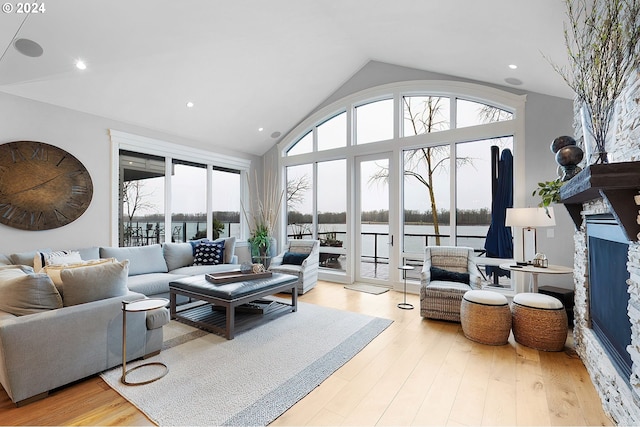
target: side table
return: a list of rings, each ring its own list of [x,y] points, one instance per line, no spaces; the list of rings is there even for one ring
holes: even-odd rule
[[[398,308],[409,310],[413,309],[415,307],[411,304],[406,302],[406,277],[407,271],[412,270],[415,268],[412,266],[406,265],[402,265],[397,268],[403,272],[404,286],[404,299],[402,303],[397,304]]]
[[[122,339],[122,371],[121,382],[126,385],[141,385],[150,383],[164,377],[169,371],[168,367],[163,362],[150,362],[139,365],[127,371],[126,366],[126,317],[128,312],[142,312],[157,309],[166,306],[169,302],[169,300],[162,298],[147,298],[131,301],[122,301],[122,312],[123,316],[122,323],[123,328]],[[164,370],[162,374],[149,380],[137,382],[128,381],[126,378],[127,374],[135,370],[145,367],[154,365],[164,367]]]

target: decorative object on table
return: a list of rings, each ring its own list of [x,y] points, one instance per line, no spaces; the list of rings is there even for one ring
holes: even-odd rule
[[[548,260],[545,254],[540,253],[536,253],[532,261],[532,265],[535,267],[543,268],[547,268],[548,266]]]
[[[508,208],[507,211],[505,225],[512,226],[522,227],[523,239],[523,261],[531,262],[537,252],[536,247],[536,227],[544,227],[555,226],[555,219],[554,212],[552,207],[545,208]]]
[[[414,269],[414,267],[409,265],[403,265],[398,267],[398,269],[402,271],[403,278],[404,282],[404,290],[403,292],[404,298],[402,303],[398,303],[397,306],[399,308],[409,310],[413,309],[415,307],[411,304],[406,302],[406,276],[407,272]]]
[[[245,272],[231,271],[226,272],[214,273],[209,273],[205,275],[206,279],[211,282],[217,284],[222,284],[229,283],[272,277],[272,272],[266,271],[262,271],[254,273],[253,271]]]
[[[566,67],[551,63],[553,67],[573,90],[582,104],[585,126],[584,133],[593,136],[594,148],[587,143],[591,139],[585,137],[585,149],[588,163],[607,163],[606,139],[615,107],[615,102],[624,89],[629,78],[640,66],[640,27],[637,23],[640,18],[640,0],[565,0],[569,22],[565,24],[564,34],[569,63]]]
[[[240,269],[242,273],[251,273],[253,270],[253,264],[249,262],[242,262],[241,265]]]
[[[92,199],[93,185],[89,172],[77,158],[61,148],[44,143],[32,141],[15,141],[0,145],[0,223],[23,230],[46,230],[61,227],[74,221],[86,211]]]
[[[556,138],[555,138],[550,147],[551,151],[555,154],[555,158],[563,172],[563,174],[560,178],[561,181],[567,181],[574,177],[579,172],[583,169],[577,166],[582,161],[584,153],[582,149],[576,145],[576,140],[569,136],[561,136]]]
[[[250,228],[250,236],[248,240],[251,246],[251,256],[264,258],[273,256],[273,251],[275,251],[276,241],[273,236],[277,223],[284,196],[284,190],[278,191],[279,186],[277,180],[269,173],[270,169],[267,168],[268,173],[264,181],[264,193],[261,195],[257,174],[254,176],[255,180],[255,188],[250,189],[251,202],[249,206],[249,212],[245,207],[244,203],[241,203],[242,210],[246,220]],[[249,176],[246,182],[250,182]]]
[[[255,274],[261,273],[265,272],[265,268],[263,264],[258,263],[254,263],[252,267],[252,272]]]
[[[532,196],[536,196],[536,192],[541,198],[541,200],[538,206],[544,209],[548,217],[550,218],[549,207],[552,203],[556,203],[560,201],[560,188],[564,185],[566,181],[562,181],[559,177],[558,179],[551,181],[539,182],[538,187],[533,191]]]

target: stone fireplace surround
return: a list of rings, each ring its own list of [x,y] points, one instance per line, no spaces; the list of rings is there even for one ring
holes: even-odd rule
[[[640,243],[635,239],[629,243],[627,266],[630,276],[628,283],[629,300],[628,312],[631,323],[631,345],[628,349],[633,363],[630,379],[621,378],[590,326],[588,299],[588,265],[587,238],[584,217],[590,215],[611,213],[611,206],[596,190],[594,197],[586,198],[568,209],[577,229],[574,235],[574,252],[575,320],[573,332],[576,350],[581,358],[601,399],[604,410],[618,425],[640,425]],[[607,143],[610,163],[629,162],[637,162],[640,171],[640,69],[630,79],[625,89],[616,103],[615,115]],[[574,126],[575,136],[583,135],[579,102],[574,102]],[[640,186],[636,186],[636,195]]]
[[[628,254],[627,268],[630,274],[630,278],[627,283],[630,296],[628,310],[631,323],[631,344],[628,348],[633,364],[631,378],[627,380],[621,377],[590,326],[588,299],[588,257],[586,228],[582,226],[574,235],[575,250],[574,263],[575,304],[574,312],[575,320],[573,332],[576,350],[582,359],[601,398],[605,412],[619,425],[640,425],[640,245],[636,242],[630,242]],[[584,203],[582,216],[610,213],[610,209],[603,199],[597,199]]]

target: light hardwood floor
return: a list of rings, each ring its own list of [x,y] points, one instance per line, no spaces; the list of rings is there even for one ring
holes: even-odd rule
[[[419,315],[419,300],[417,295],[408,295],[407,300],[415,306],[415,310],[401,310],[396,307],[403,294],[391,291],[381,295],[373,295],[344,289],[342,285],[322,281],[314,290],[300,297],[300,301],[392,319],[394,323],[363,350],[307,396],[273,422],[274,426],[297,425],[563,425],[614,425],[604,413],[598,397],[582,363],[572,350],[570,338],[566,351],[554,353],[539,352],[515,343],[511,337],[508,345],[495,347],[475,343],[465,339],[459,324],[421,319]],[[95,376],[55,391],[48,398],[17,409],[2,389],[0,396],[0,425],[153,425],[146,417],[111,389],[99,377]]]

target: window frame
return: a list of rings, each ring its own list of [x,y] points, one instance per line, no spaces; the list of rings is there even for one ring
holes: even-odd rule
[[[214,167],[236,170],[240,172],[240,196],[242,203],[248,203],[248,184],[246,180],[252,162],[249,160],[208,151],[116,130],[109,129],[111,144],[111,210],[110,233],[110,245],[118,246],[119,209],[120,149],[154,156],[165,157],[165,178],[164,213],[165,227],[171,224],[172,209],[171,202],[171,170],[173,163],[173,159],[207,165],[207,180],[206,184],[207,204],[207,225],[212,222],[211,174]],[[246,236],[247,225],[243,216],[240,214],[242,237]],[[207,233],[211,233],[211,227],[207,227]]]
[[[353,220],[349,214],[354,205],[354,157],[385,152],[392,152],[397,171],[396,182],[402,183],[402,154],[404,150],[446,144],[451,146],[451,158],[455,159],[456,147],[458,143],[509,135],[513,137],[514,167],[514,205],[524,204],[526,195],[524,151],[525,143],[525,110],[526,96],[487,86],[472,83],[444,80],[414,80],[377,86],[348,95],[315,111],[293,129],[277,144],[279,169],[283,174],[286,166],[340,159],[347,159],[347,180],[349,184],[347,190],[347,242],[352,241]],[[402,137],[403,115],[402,100],[403,96],[438,96],[450,98],[450,129],[438,132]],[[393,139],[355,145],[355,107],[388,98],[394,101],[394,130]],[[347,112],[347,147],[318,152],[316,144],[312,153],[288,156],[287,151],[307,132],[315,132],[315,127],[343,111]],[[457,99],[481,103],[496,107],[512,113],[513,119],[474,126],[458,128],[456,124],[457,108]],[[391,209],[397,209],[397,217],[402,218],[402,187],[394,190]],[[450,212],[456,212],[455,163],[451,167],[451,192]],[[404,241],[394,247],[397,259],[416,255],[403,253]],[[353,268],[347,268],[347,276],[336,281],[353,282]],[[396,284],[399,280],[399,272],[390,272],[390,279]],[[403,220],[393,234],[402,236]],[[280,230],[286,230],[286,217],[280,224]],[[455,214],[450,227],[456,231]],[[332,280],[337,278],[321,274],[321,278]],[[281,232],[279,240],[286,239],[286,232]],[[350,253],[351,263],[355,263],[354,256]],[[354,245],[348,245],[351,252]]]

